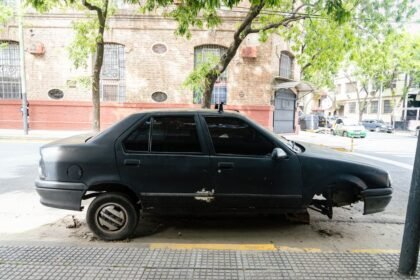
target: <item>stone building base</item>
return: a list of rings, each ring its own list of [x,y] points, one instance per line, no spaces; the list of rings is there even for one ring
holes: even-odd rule
[[[29,101],[29,129],[44,130],[86,130],[91,128],[92,118],[92,102],[66,101]],[[111,103],[105,102],[101,104],[101,128],[105,128],[131,114],[139,112],[143,110],[157,109],[200,108],[200,105],[188,104],[171,104],[149,103]],[[21,100],[0,100],[0,129],[18,129],[22,128]],[[236,110],[246,115],[266,128],[272,129],[273,123],[273,106],[268,105],[252,106],[241,105],[224,106],[226,110]]]

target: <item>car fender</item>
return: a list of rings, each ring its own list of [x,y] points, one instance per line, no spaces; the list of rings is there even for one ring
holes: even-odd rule
[[[337,176],[330,179],[326,185],[326,188],[330,188],[333,187],[333,188],[342,184],[350,184],[357,187],[360,191],[362,191],[368,188],[366,184],[363,180],[356,176],[349,174],[341,174]]]

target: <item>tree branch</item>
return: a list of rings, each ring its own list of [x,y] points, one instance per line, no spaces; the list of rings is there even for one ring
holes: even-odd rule
[[[302,4],[294,10],[291,16],[283,19],[279,22],[270,24],[264,27],[260,28],[252,29],[251,27],[248,32],[249,33],[258,33],[261,31],[265,31],[283,26],[285,27],[291,22],[297,21],[301,19],[303,19],[309,17],[308,15],[299,15],[297,16],[298,11],[304,7],[308,6],[308,4]]]
[[[103,13],[102,12],[101,8],[88,2],[86,1],[88,0],[82,0],[82,4],[87,8],[92,11],[95,11],[99,13]]]
[[[272,29],[278,28],[278,27],[282,26],[286,27],[289,23],[303,19],[310,17],[307,15],[301,15],[299,16],[292,16],[284,19],[279,22],[270,24],[266,26],[261,28],[251,29],[247,32],[250,33],[258,33],[262,31],[266,31]]]
[[[250,24],[251,25],[253,20],[259,15],[265,4],[265,0],[262,0],[259,5],[253,6],[252,6],[250,10],[247,14],[245,18],[242,22],[238,29],[235,31],[234,36],[234,40],[241,40],[246,37],[247,34],[242,34],[243,31],[250,28]]]

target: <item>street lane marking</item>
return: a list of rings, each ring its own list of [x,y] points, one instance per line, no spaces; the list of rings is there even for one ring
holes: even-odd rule
[[[402,163],[397,161],[386,159],[374,156],[367,155],[353,152],[352,154],[358,156],[367,158],[386,163],[393,165],[410,170],[413,170],[413,166],[409,164]]]
[[[151,249],[168,249],[189,250],[198,249],[217,250],[221,250],[250,251],[273,251],[277,250],[274,244],[204,244],[192,243],[194,244],[188,243],[151,243],[149,247]]]

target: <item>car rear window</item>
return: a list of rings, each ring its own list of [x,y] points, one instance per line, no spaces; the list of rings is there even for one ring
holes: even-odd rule
[[[163,152],[186,153],[200,153],[201,149],[198,137],[195,120],[193,116],[172,116],[168,117],[154,117],[153,120],[151,141],[152,139],[151,148],[151,152]]]

